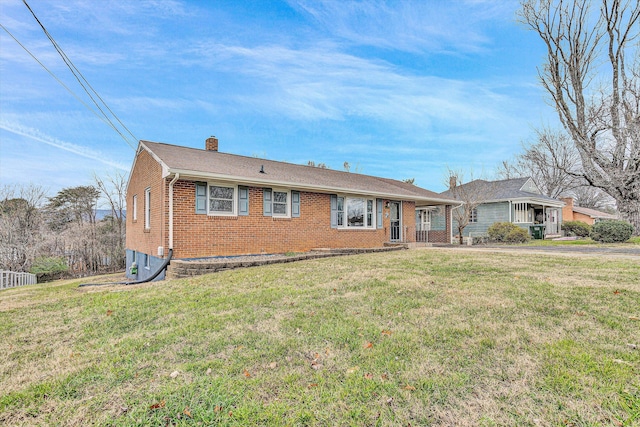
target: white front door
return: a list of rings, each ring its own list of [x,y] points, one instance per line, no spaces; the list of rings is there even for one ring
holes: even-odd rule
[[[559,222],[558,224],[559,217],[558,208],[546,208],[545,223],[545,234],[559,234]]]
[[[419,231],[428,231],[430,230],[431,218],[431,210],[425,209],[421,209],[417,212],[419,212],[418,217],[417,227]]]

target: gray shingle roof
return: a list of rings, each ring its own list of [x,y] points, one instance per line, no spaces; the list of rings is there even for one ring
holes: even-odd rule
[[[178,173],[186,177],[206,179],[221,179],[243,183],[275,186],[279,185],[302,189],[362,194],[416,201],[418,204],[426,202],[441,204],[453,201],[434,192],[401,181],[361,174],[326,169],[219,152],[147,141],[140,141],[141,149],[145,148],[161,162],[168,174]]]
[[[586,215],[590,216],[591,218],[604,219],[616,219],[618,218],[614,215],[600,211],[594,209],[577,206],[573,206],[573,211]]]
[[[475,193],[483,194],[483,198],[488,202],[494,201],[516,199],[533,199],[547,201],[562,205],[561,201],[536,192],[527,191],[523,190],[530,178],[526,177],[518,178],[495,181],[475,180],[459,186],[464,189],[464,192],[468,194]],[[439,194],[442,196],[455,199],[455,194],[448,190]]]

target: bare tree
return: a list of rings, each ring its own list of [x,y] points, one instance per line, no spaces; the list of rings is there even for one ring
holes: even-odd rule
[[[524,147],[524,152],[516,156],[512,162],[503,161],[499,167],[497,173],[501,178],[506,179],[525,177],[530,177],[543,194],[555,198],[568,193],[575,188],[585,185],[586,181],[581,176],[580,161],[576,150],[566,133],[545,128],[537,131],[537,142]]]
[[[620,213],[634,225],[636,234],[640,233],[640,62],[637,41],[640,31],[640,4],[635,0],[601,0],[598,11],[591,11],[591,3],[583,0],[523,0],[519,14],[521,21],[540,36],[547,49],[547,61],[539,70],[539,78],[547,92],[565,130],[569,134],[581,160],[582,176],[592,186],[602,189],[615,199]]]
[[[125,219],[126,191],[127,179],[125,175],[116,172],[114,175],[108,174],[105,179],[94,174],[94,179],[97,187],[100,192],[103,199],[105,199],[112,213],[104,219],[98,228],[99,234],[99,240],[102,247],[100,251],[108,258],[113,269],[119,269],[124,267],[125,263],[125,251],[124,247],[125,237]]]
[[[40,251],[43,245],[42,226],[42,219],[39,209],[44,201],[46,192],[41,186],[30,185],[21,187],[5,186],[0,189],[0,268],[15,271],[28,271],[33,261]]]
[[[315,163],[315,161],[309,160],[307,164],[309,166],[316,167],[322,169],[330,169],[326,164],[321,162],[319,163]]]
[[[473,181],[463,185],[463,173],[448,169],[448,184],[449,186],[448,195],[463,203],[452,209],[451,214],[458,233],[460,246],[463,244],[463,230],[470,224],[478,206],[485,202],[492,195],[491,186],[489,182],[481,180]]]
[[[96,209],[100,191],[95,187],[90,185],[67,188],[60,190],[56,196],[50,198],[45,210],[49,227],[54,230],[62,241],[58,246],[62,245],[70,269],[79,274],[84,274],[96,272],[101,262],[101,255],[98,249],[96,229]]]
[[[607,194],[597,188],[589,186],[584,186],[573,189],[568,195],[574,198],[574,205],[588,208],[606,211],[610,213],[615,212],[613,208],[614,200]]]

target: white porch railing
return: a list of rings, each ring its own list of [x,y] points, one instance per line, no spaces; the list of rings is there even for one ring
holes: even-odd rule
[[[37,284],[37,278],[35,274],[27,273],[23,272],[19,272],[0,270],[0,289],[4,289],[32,284]]]

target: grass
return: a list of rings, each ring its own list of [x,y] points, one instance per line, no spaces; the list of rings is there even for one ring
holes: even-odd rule
[[[528,256],[505,253],[460,253],[450,248],[361,255],[265,266],[186,279],[126,287],[77,288],[77,280],[0,291],[0,425],[140,425],[305,426],[364,425],[555,426],[640,425],[640,351],[627,344],[640,344],[640,262],[622,259]]]
[[[523,245],[528,246],[570,246],[593,245],[601,247],[635,247],[636,245],[640,245],[640,236],[635,236],[626,241],[626,242],[614,244],[605,244],[595,241],[590,238],[580,238],[576,240],[564,240],[542,239],[532,239]]]

